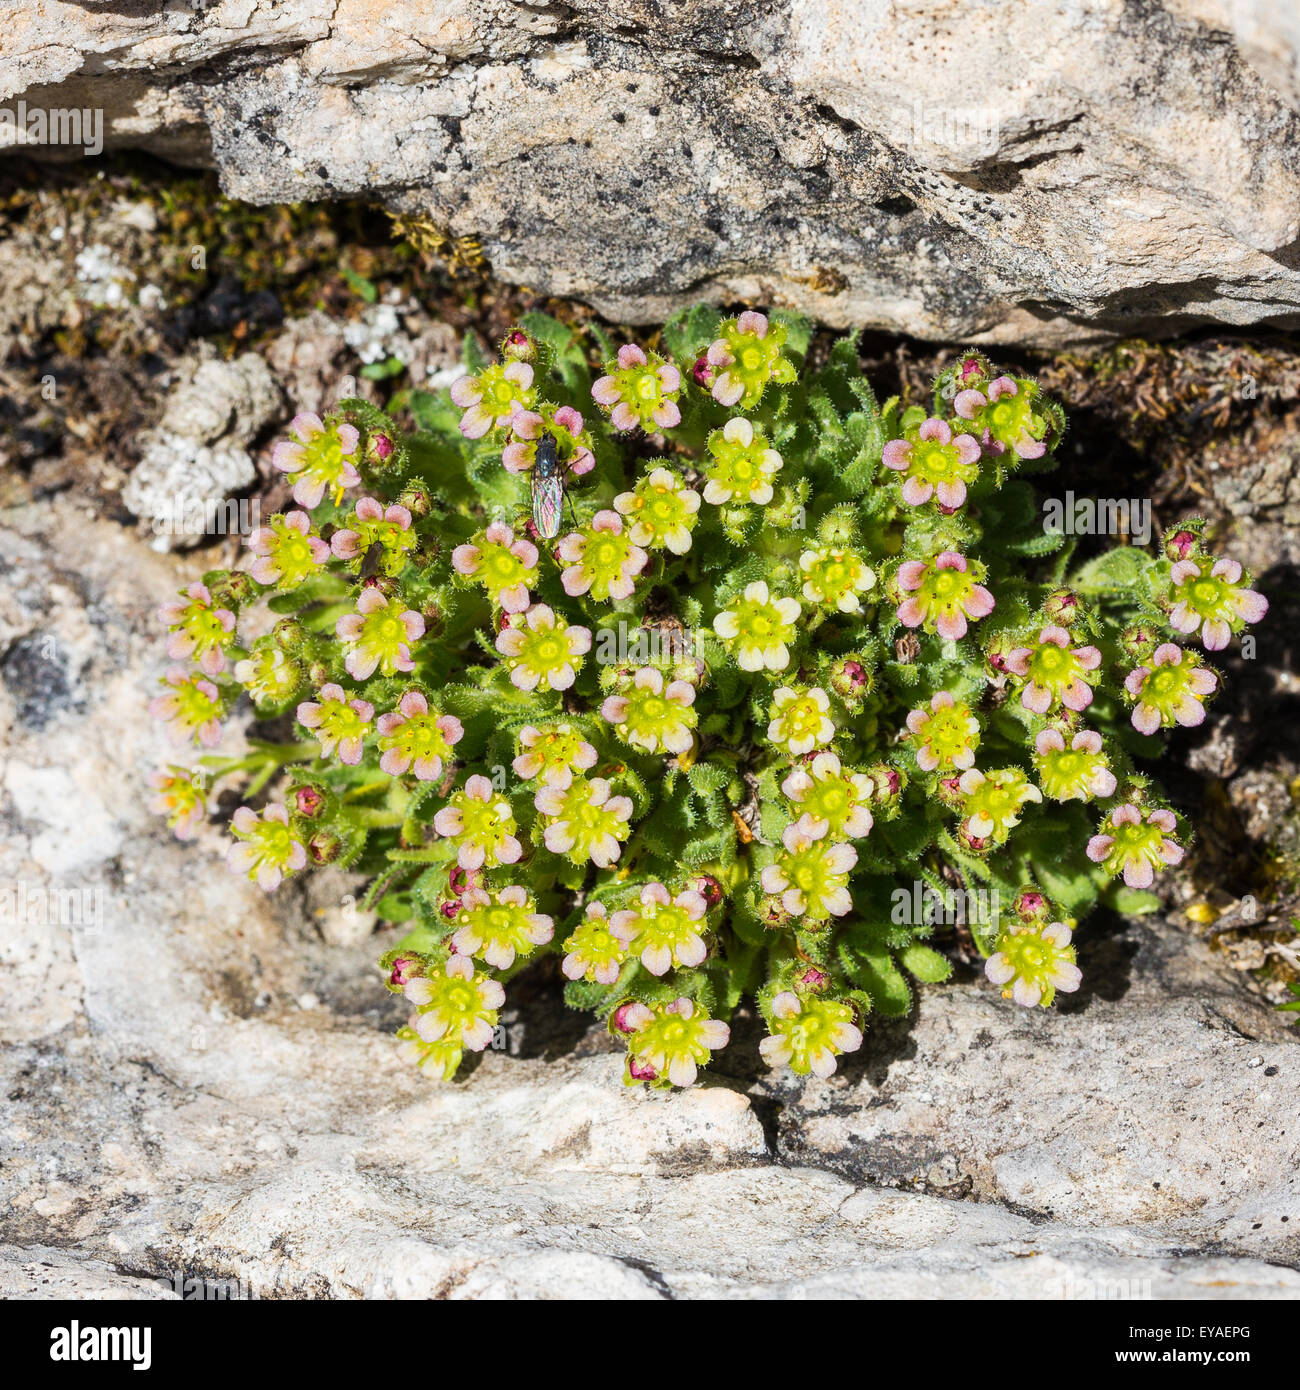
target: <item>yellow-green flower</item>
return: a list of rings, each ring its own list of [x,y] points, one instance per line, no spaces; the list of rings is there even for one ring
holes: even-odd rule
[[[707,1065],[713,1052],[725,1046],[729,1040],[729,1027],[720,1021],[710,1019],[699,1005],[683,996],[668,1004],[632,1004],[621,1011],[622,1025],[630,1034],[628,1041],[629,1052],[625,1084],[651,1082],[686,1087],[695,1083],[699,1066]]]
[[[547,786],[537,792],[534,799],[535,808],[548,819],[544,829],[544,844],[553,853],[567,856],[575,865],[590,861],[605,869],[621,856],[621,841],[627,840],[633,804],[628,797],[611,795],[611,784],[606,778],[576,779],[568,789]]]
[[[623,533],[623,518],[615,511],[604,509],[597,512],[589,524],[566,536],[557,544],[556,556],[565,565],[560,578],[565,591],[571,598],[589,592],[592,598],[602,601],[628,599],[635,590],[635,576],[641,572],[648,559],[648,553]]]
[[[875,582],[875,573],[856,552],[846,548],[824,547],[804,551],[799,558],[800,569],[804,575],[803,596],[809,603],[848,613],[856,613],[861,610],[860,595],[871,589]]]
[[[206,817],[206,808],[201,780],[181,766],[169,765],[166,770],[155,771],[149,775],[149,783],[156,793],[150,803],[150,811],[167,817],[167,824],[179,841],[193,838],[196,828]]]
[[[413,1026],[405,1026],[397,1030],[396,1036],[401,1044],[399,1052],[403,1059],[417,1067],[435,1080],[449,1080],[458,1069],[463,1059],[464,1050],[459,1041],[444,1038],[433,1042],[424,1041]]]
[[[1170,625],[1179,632],[1189,636],[1201,630],[1203,647],[1208,651],[1221,650],[1227,646],[1233,631],[1239,631],[1247,624],[1261,621],[1268,611],[1268,601],[1249,586],[1238,561],[1218,558],[1206,575],[1203,564],[1185,558],[1172,565],[1171,587],[1168,599]]]
[[[735,656],[741,669],[748,671],[768,670],[782,671],[790,662],[789,643],[793,641],[801,611],[798,601],[792,598],[772,598],[766,581],[759,580],[748,584],[741,595],[714,618],[713,630]]]
[[[258,705],[280,705],[294,694],[302,681],[302,670],[299,664],[289,659],[271,638],[262,638],[255,643],[250,656],[237,662],[234,668],[235,679],[244,687]]]
[[[197,581],[180,593],[184,603],[170,602],[159,607],[159,619],[170,627],[166,654],[173,660],[194,659],[205,675],[218,676],[227,665],[225,649],[232,641],[236,623],[235,615],[228,609],[215,607],[209,589]]]
[[[334,630],[346,649],[345,668],[355,680],[365,681],[378,669],[386,676],[414,670],[414,662],[410,654],[410,644],[424,635],[425,625],[423,617],[413,610],[404,610],[400,599],[389,600],[378,588],[364,587],[357,600],[356,612],[339,617]]]
[[[699,892],[687,889],[673,897],[662,883],[653,880],[641,888],[638,908],[616,911],[610,919],[610,931],[629,946],[630,952],[638,954],[645,969],[655,976],[662,976],[673,966],[690,968],[702,964],[708,952],[700,928],[707,911],[707,902]]]
[[[772,1032],[760,1042],[760,1053],[770,1066],[788,1065],[797,1075],[814,1074],[824,1079],[834,1073],[838,1054],[859,1050],[864,1036],[856,1024],[853,1006],[839,1000],[814,996],[802,997],[792,991],[782,991],[772,999],[769,1022]]]
[[[1143,734],[1154,734],[1159,728],[1179,725],[1193,728],[1205,720],[1204,699],[1217,689],[1218,676],[1207,667],[1201,667],[1194,651],[1180,649],[1175,643],[1165,643],[1156,648],[1149,667],[1138,667],[1125,679],[1125,692],[1135,703],[1131,718],[1132,725]]]
[[[1179,864],[1184,856],[1184,850],[1173,837],[1176,832],[1176,818],[1166,809],[1143,809],[1131,802],[1113,808],[1089,843],[1085,852],[1092,861],[1101,865],[1112,876],[1121,873],[1127,886],[1138,889],[1150,888],[1156,870]]]
[[[574,683],[577,669],[582,665],[581,657],[591,648],[592,636],[588,628],[570,624],[546,604],[535,604],[523,615],[512,615],[508,624],[497,634],[496,649],[505,657],[511,680],[516,687],[528,691],[544,686],[554,691],[568,690]]]
[[[451,554],[452,567],[457,574],[477,580],[487,592],[489,599],[508,613],[522,613],[528,609],[531,589],[538,581],[538,550],[529,540],[515,537],[512,528],[495,521],[471,542],[456,547]]]
[[[434,827],[438,834],[452,840],[458,846],[457,862],[461,868],[471,870],[518,862],[523,848],[515,836],[516,824],[510,803],[506,798],[495,791],[490,780],[480,774],[469,777],[462,790],[454,793],[434,817]]]
[[[1028,781],[1023,771],[1017,768],[1001,768],[985,772],[972,768],[963,773],[958,784],[962,796],[965,815],[964,829],[970,839],[981,842],[1003,843],[1012,829],[1019,823],[1019,813],[1026,802],[1042,802],[1042,793]]]
[[[384,507],[375,498],[365,497],[356,503],[353,526],[335,531],[331,538],[330,547],[334,556],[359,567],[363,561],[378,555],[378,571],[393,578],[401,573],[419,541],[412,527],[412,514],[408,508],[395,504]]]
[[[492,363],[477,374],[461,377],[449,388],[452,402],[464,411],[459,427],[462,434],[469,439],[479,439],[491,430],[509,426],[516,411],[533,409],[537,394],[533,381],[534,369],[528,362],[513,360],[504,364]]]
[[[167,722],[169,739],[178,745],[191,739],[197,744],[210,747],[219,743],[221,735],[221,719],[224,709],[222,697],[214,684],[201,676],[188,674],[178,666],[168,671],[162,682],[169,689],[150,702],[149,710],[152,717]]]
[[[509,886],[495,894],[473,887],[466,890],[460,900],[460,909],[454,919],[456,930],[452,937],[452,944],[458,953],[480,957],[488,964],[499,969],[509,969],[518,957],[526,957],[553,938],[554,926],[551,917],[535,912],[535,903],[522,886]]]
[[[1034,646],[1015,648],[1005,656],[1005,668],[1026,682],[1021,695],[1021,705],[1037,714],[1046,714],[1058,701],[1070,710],[1081,711],[1090,706],[1102,658],[1098,647],[1087,645],[1071,648],[1069,631],[1058,625],[1049,625],[1042,628]]]
[[[715,506],[730,502],[764,505],[771,501],[773,494],[772,478],[784,467],[781,455],[771,447],[767,438],[746,419],[737,417],[709,436],[707,447],[714,460],[704,469],[706,481],[704,500]]]
[[[254,881],[266,892],[274,891],[285,874],[302,870],[307,864],[306,848],[291,831],[287,808],[281,803],[267,806],[260,816],[248,806],[239,806],[232,816],[231,827],[236,843],[230,846],[227,857],[230,869]]]
[[[799,756],[830,743],[835,735],[835,725],[829,716],[830,702],[827,693],[819,687],[797,689],[783,686],[776,690],[771,707],[767,735],[768,741],[793,756]]]
[[[602,704],[601,715],[616,727],[620,737],[633,746],[651,753],[664,751],[679,754],[687,752],[692,746],[697,717],[694,708],[695,690],[687,681],[675,680],[665,685],[663,674],[655,668],[645,667],[639,670],[627,692],[609,696]]]
[[[781,896],[783,909],[788,913],[815,921],[846,915],[852,909],[852,900],[847,887],[849,872],[857,862],[857,853],[850,844],[832,842],[825,827],[801,820],[788,825],[783,835],[783,852],[775,862],[761,870],[761,885],[764,893]]]
[[[796,380],[795,366],[781,354],[788,334],[784,324],[770,322],[766,316],[756,311],[747,311],[734,318],[726,320],[720,325],[719,336],[708,348],[707,362],[716,372],[712,385],[712,395],[722,405],[751,409],[757,404],[769,382],[788,384]]]
[[[906,725],[914,739],[918,764],[923,771],[936,771],[964,770],[972,767],[980,739],[980,726],[967,703],[955,701],[951,693],[942,690],[931,697],[929,712],[922,708],[911,711],[906,718]]]
[[[857,839],[867,835],[874,825],[870,808],[874,785],[871,778],[862,773],[843,769],[839,757],[829,751],[819,753],[811,761],[798,763],[782,784],[782,791],[800,814],[800,823],[807,829],[823,835],[832,842],[843,839]]]
[[[1042,789],[1049,798],[1059,801],[1079,800],[1084,801],[1113,796],[1118,782],[1104,753],[1101,736],[1093,731],[1081,730],[1073,734],[1068,748],[1061,730],[1050,728],[1041,731],[1036,738],[1034,762]]]
[[[633,490],[620,493],[614,499],[614,508],[629,521],[629,539],[636,545],[653,549],[666,549],[677,555],[683,555],[691,549],[691,532],[696,522],[700,504],[700,495],[686,485],[678,475],[665,468],[656,468],[637,482]]]
[[[963,505],[966,500],[968,485],[976,480],[981,454],[980,444],[972,435],[964,433],[954,436],[951,428],[945,421],[932,417],[906,432],[904,438],[888,442],[883,449],[884,467],[903,473],[902,498],[910,506],[922,506],[937,495],[940,508],[950,512]]]
[[[1002,995],[1025,1007],[1050,1007],[1057,990],[1068,993],[1078,990],[1082,976],[1077,964],[1070,930],[1064,923],[1030,924],[1017,922],[1005,927],[996,938],[994,953],[986,961],[985,972],[988,979],[1003,988]]]
[[[615,983],[629,954],[627,944],[612,932],[606,906],[597,901],[587,904],[584,918],[562,944],[566,954],[562,963],[562,971],[568,979],[611,985]]]
[[[291,422],[290,429],[295,439],[277,443],[272,454],[272,466],[296,476],[292,496],[300,506],[310,511],[319,504],[328,489],[336,506],[345,490],[360,484],[360,474],[354,461],[360,437],[357,427],[345,423],[326,426],[318,416],[310,412],[300,412]]]
[[[1022,459],[1040,458],[1046,451],[1048,437],[1053,431],[1053,423],[1047,410],[1042,409],[1039,389],[1034,380],[1003,375],[996,378],[983,389],[970,388],[959,392],[954,399],[954,410],[959,417],[970,422],[986,453],[1002,454],[1009,447]]]
[[[255,529],[248,537],[247,546],[256,557],[249,568],[249,574],[258,583],[286,590],[295,588],[322,571],[331,554],[330,546],[311,530],[310,519],[306,512],[295,509],[285,514],[273,516],[267,526]]]
[[[682,421],[678,402],[681,385],[680,372],[674,364],[653,352],[648,353],[635,344],[627,344],[619,349],[616,361],[607,365],[606,373],[593,384],[592,397],[601,407],[610,412],[611,423],[616,430],[627,432],[640,426],[648,432],[676,427]]]
[[[584,740],[580,732],[567,722],[543,730],[527,724],[519,732],[519,746],[522,750],[512,763],[513,770],[521,779],[532,780],[540,776],[545,784],[563,790],[572,785],[574,773],[588,770],[595,765],[598,756],[595,748]]]
[[[498,981],[476,974],[470,958],[460,954],[451,956],[444,965],[406,982],[403,991],[407,1000],[418,1010],[413,1026],[419,1038],[426,1042],[440,1042],[480,1052],[490,1045],[505,996],[503,988]]]

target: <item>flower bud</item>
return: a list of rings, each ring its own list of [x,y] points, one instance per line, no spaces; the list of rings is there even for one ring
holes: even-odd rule
[[[280,648],[287,652],[293,652],[302,647],[308,636],[306,628],[295,618],[284,618],[276,623],[272,631],[272,638]]]
[[[1140,622],[1125,629],[1121,635],[1120,644],[1124,652],[1136,661],[1144,661],[1150,656],[1161,637],[1153,625],[1149,623]]]
[[[334,832],[322,830],[317,832],[307,843],[308,855],[315,864],[322,865],[329,863],[339,857],[343,848],[342,838]]]
[[[1073,592],[1065,589],[1058,589],[1048,596],[1044,604],[1044,612],[1049,622],[1068,628],[1080,617],[1079,600]]]
[[[767,895],[760,899],[758,907],[758,916],[766,929],[774,931],[785,930],[793,920],[792,915],[785,908],[780,895]]]
[[[386,983],[388,988],[395,992],[401,992],[408,982],[424,974],[425,964],[421,957],[411,954],[394,953],[391,957],[385,957],[381,964],[390,968]]]
[[[888,805],[897,801],[906,784],[903,774],[891,765],[886,763],[879,763],[866,771],[873,783],[873,799],[876,804]]]
[[[688,881],[686,886],[701,895],[705,900],[708,910],[715,908],[722,902],[724,896],[722,886],[718,880],[711,875],[699,874]]]
[[[1194,531],[1184,528],[1178,528],[1166,536],[1164,543],[1165,554],[1172,560],[1176,562],[1184,560],[1196,549],[1198,539]]]
[[[657,1078],[657,1071],[648,1063],[630,1056],[627,1063],[629,1075],[637,1081],[651,1081]]]
[[[325,804],[324,794],[316,787],[308,785],[296,787],[294,792],[296,812],[300,815],[309,819],[314,818],[319,815]]]
[[[803,989],[815,992],[819,992],[825,989],[830,983],[830,977],[828,973],[814,966],[809,966],[795,977]]]
[[[623,1034],[630,1034],[636,1031],[636,1025],[629,1017],[630,1012],[641,1008],[636,1001],[629,1000],[617,1008],[613,1013],[610,1020],[612,1028]]]
[[[252,600],[256,595],[256,585],[251,576],[243,572],[225,570],[205,577],[214,608],[227,608],[237,611],[244,604]]]
[[[714,371],[706,356],[702,356],[695,361],[691,369],[692,378],[698,386],[707,391],[711,390],[714,375]]]
[[[1021,889],[1013,901],[1013,911],[1023,922],[1046,922],[1052,911],[1051,904],[1045,895],[1035,887],[1030,886]]]
[[[501,345],[501,355],[508,361],[532,362],[536,356],[536,347],[526,332],[520,328],[514,328],[506,336]]]
[[[418,520],[428,515],[431,505],[431,499],[426,489],[415,485],[408,485],[399,495],[398,502],[409,511],[414,519]]]
[[[856,706],[871,693],[874,687],[874,677],[859,655],[842,658],[832,668],[829,680],[832,688],[848,705]]]
[[[386,433],[376,432],[370,436],[367,447],[368,453],[375,461],[381,465],[387,462],[393,454],[395,447],[393,441]]]

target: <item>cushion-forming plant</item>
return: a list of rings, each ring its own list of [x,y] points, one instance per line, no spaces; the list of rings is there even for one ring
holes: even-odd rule
[[[763,1017],[767,1062],[824,1076],[861,1043],[868,1015],[905,1013],[914,981],[940,982],[952,966],[928,939],[956,917],[1006,998],[1033,1007],[1081,984],[1071,931],[1099,899],[1129,912],[1151,907],[1153,876],[1186,852],[1179,818],[1134,760],[1154,757],[1163,731],[1199,723],[1221,680],[1207,658],[1268,608],[1237,563],[1208,554],[1196,519],[1167,531],[1156,554],[1122,544],[1075,565],[1077,542],[1047,525],[1027,475],[1051,469],[1065,420],[1034,384],[966,351],[938,378],[929,408],[876,401],[849,336],[809,365],[810,327],[794,317],[747,312],[725,319],[703,306],[678,317],[641,347],[530,315],[488,362],[467,342],[467,373],[448,392],[411,391],[390,406],[414,431],[362,400],[343,401],[329,419],[300,413],[273,460],[292,480],[294,505],[252,533],[240,569],[210,573],[162,609],[173,666],[153,707],[178,741],[212,749],[245,707],[297,733],[155,773],[156,805],[182,839],[206,816],[215,783],[243,788],[230,824],[230,865],[270,892],[285,877],[331,861],[369,876],[365,905],[409,932],[381,963],[387,985],[411,1006],[402,1046],[427,1074],[444,1078],[492,1042],[510,979],[545,953],[558,954],[568,1003],[597,1012],[627,1043],[627,1083],[686,1086],[727,1042],[731,1013],[748,997]]]

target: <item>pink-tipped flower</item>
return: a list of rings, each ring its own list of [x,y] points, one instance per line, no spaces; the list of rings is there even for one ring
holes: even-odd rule
[[[330,545],[312,532],[310,519],[306,512],[296,509],[284,514],[272,517],[267,526],[256,528],[248,537],[247,546],[255,557],[247,572],[260,584],[286,589],[296,588],[321,571],[330,557]]]
[[[168,826],[178,840],[185,841],[193,838],[198,827],[206,819],[206,807],[201,781],[183,768],[171,766],[149,773],[148,783],[156,792],[149,804],[150,811],[166,817]]]
[[[1101,865],[1112,876],[1121,873],[1127,886],[1137,889],[1148,889],[1153,884],[1155,871],[1181,862],[1185,852],[1175,839],[1176,820],[1172,812],[1164,809],[1144,809],[1132,803],[1125,803],[1113,809],[1087,844],[1086,853],[1092,861]]]
[[[1098,648],[1088,645],[1071,648],[1069,632],[1063,627],[1049,624],[1041,629],[1037,643],[1030,647],[1018,647],[1006,654],[1003,668],[1026,682],[1021,694],[1021,705],[1037,714],[1044,715],[1058,703],[1075,712],[1089,708],[1093,698],[1092,684],[1097,680],[1102,658]]]
[[[498,634],[495,646],[505,659],[512,683],[519,689],[531,691],[543,686],[553,691],[568,690],[574,683],[582,656],[590,650],[592,639],[591,631],[583,626],[571,625],[546,604],[535,604],[523,615],[510,615],[508,623]]]
[[[615,511],[606,509],[597,512],[589,524],[566,536],[558,543],[556,554],[565,567],[560,578],[565,592],[573,597],[589,592],[593,598],[602,601],[626,599],[635,591],[635,578],[645,567],[649,554],[624,534],[623,518]]]
[[[510,802],[493,788],[491,781],[482,775],[470,776],[462,790],[454,793],[447,804],[435,814],[434,827],[438,834],[451,840],[457,847],[457,862],[463,868],[471,870],[518,862],[522,854],[522,847],[515,835],[516,825]]]
[[[1078,990],[1082,979],[1068,927],[1059,921],[1047,924],[1017,923],[1003,929],[996,938],[996,948],[985,964],[986,977],[996,985],[1003,986],[1002,994],[1023,1007],[1050,1006],[1057,991],[1068,993]]]
[[[1172,565],[1169,622],[1176,631],[1189,637],[1201,631],[1201,641],[1207,651],[1221,650],[1227,646],[1233,633],[1241,631],[1247,624],[1260,622],[1268,612],[1268,603],[1262,594],[1248,587],[1243,578],[1242,566],[1233,559],[1218,559],[1206,575],[1203,565],[1190,559],[1183,559]]]
[[[237,807],[230,826],[237,842],[230,847],[227,857],[231,870],[254,881],[266,892],[272,892],[278,886],[285,874],[300,871],[308,864],[305,846],[292,833],[286,806],[276,803],[266,807],[260,816],[248,806]]]
[[[425,630],[424,620],[416,611],[403,609],[399,601],[392,601],[377,589],[366,587],[357,600],[357,612],[338,618],[335,632],[346,648],[345,667],[355,680],[367,680],[377,669],[387,676],[414,670],[414,664],[410,652],[410,644],[422,637]]]
[[[278,443],[273,450],[272,463],[278,470],[295,475],[294,500],[309,511],[318,505],[328,489],[335,504],[341,500],[344,491],[359,484],[360,474],[354,461],[361,435],[354,425],[343,423],[326,426],[315,413],[304,412],[295,416],[289,428],[296,439]]]
[[[956,415],[970,422],[979,433],[984,451],[999,455],[1010,448],[1022,459],[1035,459],[1043,456],[1047,448],[1047,438],[1054,425],[1047,410],[1043,408],[1037,386],[1031,379],[1002,376],[995,378],[984,390],[972,389],[961,390],[953,400]]]
[[[1057,727],[1041,730],[1036,739],[1034,761],[1041,788],[1048,797],[1059,801],[1105,799],[1115,794],[1117,781],[1104,752],[1101,736],[1093,730],[1079,730],[1073,734],[1067,747],[1065,736]]]
[[[788,332],[784,324],[770,322],[766,316],[756,311],[746,311],[735,318],[726,320],[720,326],[720,336],[712,342],[707,353],[707,364],[716,371],[711,389],[714,399],[726,406],[749,410],[756,406],[769,383],[790,384],[796,377],[794,366],[782,353]]]
[[[928,712],[925,708],[912,710],[906,717],[907,728],[914,739],[918,765],[924,771],[963,771],[973,766],[981,735],[980,724],[965,701],[957,703],[950,692],[940,691],[932,696]]]
[[[305,701],[299,704],[296,717],[301,725],[315,733],[320,743],[322,756],[328,758],[337,750],[340,761],[353,767],[361,761],[364,736],[373,718],[374,710],[370,702],[357,698],[349,699],[342,687],[331,682],[321,688],[319,701]]]
[[[513,761],[512,768],[518,776],[526,780],[540,778],[545,785],[563,791],[572,785],[575,772],[587,771],[595,765],[598,756],[595,748],[583,739],[580,732],[567,722],[545,730],[527,724],[520,730],[518,738],[521,752]]]
[[[185,602],[168,602],[158,609],[159,619],[168,626],[167,656],[173,660],[194,659],[206,676],[220,675],[227,665],[226,647],[232,642],[236,623],[235,615],[228,609],[215,607],[209,589],[203,584],[195,581],[181,595]]]
[[[601,706],[602,717],[616,726],[619,736],[631,745],[650,753],[669,752],[680,755],[692,748],[697,716],[694,708],[695,690],[687,681],[675,680],[665,684],[663,674],[654,667],[644,667],[638,670],[631,686],[623,693],[610,695]]]
[[[150,716],[168,724],[168,736],[173,743],[179,744],[189,741],[208,747],[215,746],[221,739],[221,719],[224,708],[219,689],[208,680],[177,667],[168,671],[162,681],[169,689],[151,701],[149,707]]]
[[[954,510],[966,502],[968,485],[977,479],[981,450],[978,441],[970,434],[953,435],[951,427],[944,421],[931,417],[902,439],[889,441],[883,448],[883,461],[885,466],[902,474],[902,498],[911,506],[922,506],[937,495],[939,504],[947,510]]]
[[[380,715],[378,726],[381,770],[391,776],[402,776],[410,769],[419,781],[433,781],[439,778],[455,744],[463,737],[463,727],[459,719],[429,707],[426,697],[418,691],[408,691],[402,696],[396,711]]]
[[[1183,726],[1195,727],[1205,720],[1204,699],[1217,689],[1218,676],[1208,668],[1199,666],[1194,652],[1182,649],[1168,641],[1156,649],[1150,667],[1137,667],[1125,680],[1125,693],[1136,703],[1131,716],[1133,727],[1143,734],[1152,735],[1161,727]]]
[[[634,343],[619,348],[616,362],[607,365],[606,374],[597,380],[592,387],[592,395],[597,404],[610,414],[611,424],[619,431],[630,431],[640,427],[649,432],[673,428],[680,424],[681,416],[678,403],[681,387],[681,374],[674,364],[656,353],[648,353]]]
[[[462,434],[469,439],[481,438],[493,429],[501,429],[509,426],[517,410],[532,410],[536,400],[533,365],[524,361],[512,360],[504,364],[491,364],[478,374],[461,377],[450,388],[451,400],[464,412],[459,427]]]
[[[956,552],[947,550],[926,561],[908,560],[898,568],[897,581],[900,590],[909,595],[899,604],[897,615],[899,622],[910,628],[923,627],[926,632],[936,632],[946,640],[959,640],[967,634],[968,622],[988,616],[995,607],[994,596],[976,579],[983,569]]]
[[[485,890],[471,889],[464,894],[454,919],[457,929],[452,938],[452,949],[463,955],[476,955],[496,969],[510,969],[518,959],[526,958],[554,937],[553,918],[535,911],[535,903],[523,887],[509,886],[494,894]]]
[[[538,581],[538,549],[530,540],[516,537],[512,529],[503,523],[494,522],[473,542],[457,546],[452,553],[452,567],[457,574],[474,579],[483,586],[490,600],[508,613],[523,613],[530,604],[530,587]]]
[[[510,422],[510,439],[503,450],[502,461],[507,471],[516,474],[528,473],[535,466],[538,441],[543,433],[549,433],[555,442],[558,462],[566,472],[579,476],[591,471],[595,462],[589,433],[585,429],[582,415],[571,406],[557,407],[544,403],[535,410],[518,410]]]
[[[590,861],[606,869],[620,858],[622,842],[628,838],[633,804],[629,797],[612,794],[611,782],[605,778],[575,779],[567,790],[545,785],[534,797],[535,808],[544,816],[544,842],[549,852],[565,856],[577,866]]]
[[[561,968],[566,978],[608,985],[616,982],[628,957],[627,943],[612,932],[605,904],[596,900],[587,904],[584,918],[563,944],[566,953]],[[623,1004],[616,1014],[615,1026],[624,1032],[634,1031],[631,1027],[622,1026],[618,1019],[626,1020],[626,1010],[639,1006]]]
[[[811,817],[802,817],[787,827],[783,835],[784,851],[775,862],[762,870],[761,885],[764,893],[780,896],[784,910],[794,916],[802,915],[813,921],[846,915],[852,908],[852,900],[847,887],[849,872],[857,862],[857,853],[850,844],[830,842],[825,822],[814,821]]]
[[[356,503],[353,526],[336,531],[331,538],[330,548],[336,558],[357,564],[370,555],[373,546],[379,545],[379,572],[394,577],[404,569],[411,553],[417,545],[417,538],[412,528],[412,514],[406,507],[395,504],[385,507],[374,498],[364,497]]]
[[[707,903],[700,893],[689,889],[681,891],[674,897],[662,883],[653,880],[642,887],[637,908],[615,912],[609,919],[609,930],[616,937],[626,943],[631,954],[639,955],[642,964],[652,975],[661,976],[673,967],[691,968],[702,964],[708,954],[701,927],[707,911]]]

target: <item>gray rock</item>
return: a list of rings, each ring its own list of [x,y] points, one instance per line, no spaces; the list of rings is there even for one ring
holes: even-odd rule
[[[149,522],[159,550],[194,547],[206,536],[249,530],[249,523],[229,521],[241,513],[227,501],[251,485],[258,474],[249,447],[258,434],[282,413],[282,397],[265,359],[251,351],[230,362],[208,357],[185,363],[180,370],[180,381],[168,395],[158,427],[143,433],[139,442],[141,456],[122,491],[122,502],[133,514]]]
[[[645,0],[580,0],[561,6],[494,0],[292,0],[275,6],[41,7],[27,16],[0,59],[0,95],[36,106],[103,108],[108,143],[216,165],[228,193],[256,202],[351,196],[383,198],[394,209],[425,212],[455,235],[479,237],[497,275],[542,291],[586,299],[616,319],[646,323],[697,297],[793,305],[833,324],[885,326],[926,337],[1004,343],[1068,344],[1116,332],[1168,332],[1199,323],[1294,323],[1300,304],[1300,141],[1297,20],[1262,0],[1153,0],[1100,7],[1077,0],[986,0],[958,6],[867,0],[739,0],[725,8],[691,1],[665,13]]]
[[[174,756],[143,713],[150,680],[167,666],[151,610],[200,566],[156,551],[61,499],[15,512],[0,533],[5,630],[55,623],[87,703],[58,707],[40,729],[18,720],[0,661],[0,885],[21,886],[30,909],[0,921],[0,1094],[0,1296],[591,1298],[652,1300],[687,1297],[1300,1298],[1300,1054],[1294,1033],[1206,948],[1161,922],[1081,932],[1085,988],[1054,1013],[1016,1011],[979,978],[924,991],[914,1021],[870,1027],[865,1049],[827,1083],[766,1072],[745,1018],[703,1086],[679,1095],[627,1092],[616,1043],[563,1008],[553,981],[513,984],[506,1041],[459,1082],[440,1087],[406,1069],[389,1038],[403,1011],[383,990],[372,962],[394,937],[314,926],[355,899],[355,882],[341,874],[268,897],[225,871],[216,826],[185,847],[168,838],[144,808],[141,777]]]

